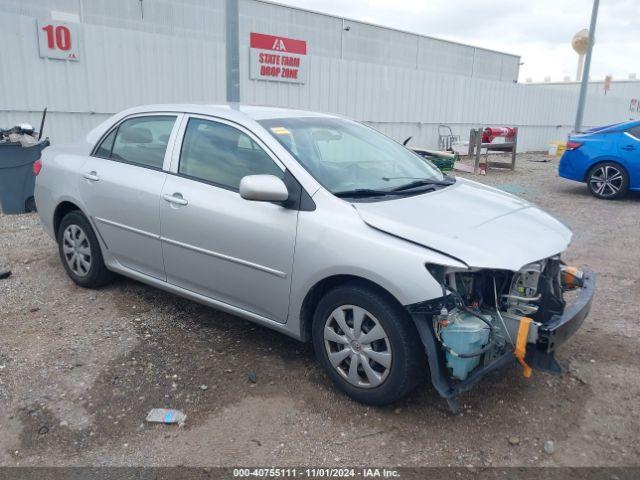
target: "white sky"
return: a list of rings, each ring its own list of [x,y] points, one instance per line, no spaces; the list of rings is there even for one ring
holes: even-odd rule
[[[538,82],[549,76],[554,81],[561,81],[565,76],[576,77],[577,57],[569,42],[578,30],[589,27],[592,0],[275,0],[281,3],[441,38],[520,55],[524,63],[521,67],[519,80],[523,83],[528,76]],[[591,78],[598,81],[610,73],[617,80],[627,79],[629,73],[636,73],[640,79],[640,0],[600,0],[596,38],[592,61]]]

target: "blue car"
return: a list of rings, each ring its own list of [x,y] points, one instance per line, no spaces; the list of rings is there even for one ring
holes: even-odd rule
[[[583,133],[570,136],[567,144],[567,148],[559,163],[559,176],[581,182],[586,182],[591,193],[598,198],[605,199],[618,199],[628,191],[640,191],[640,121],[632,121],[623,123],[596,128]]]

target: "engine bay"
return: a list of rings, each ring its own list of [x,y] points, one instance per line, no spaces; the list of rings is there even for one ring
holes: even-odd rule
[[[501,270],[446,270],[441,273],[444,302],[439,313],[432,315],[433,330],[438,341],[445,351],[446,367],[453,380],[465,380],[477,368],[489,365],[510,351],[514,352],[527,371],[528,366],[524,362],[527,345],[539,343],[539,329],[550,322],[554,317],[562,315],[565,307],[564,291],[580,286],[581,271],[564,265],[558,256],[525,265],[518,273]]]

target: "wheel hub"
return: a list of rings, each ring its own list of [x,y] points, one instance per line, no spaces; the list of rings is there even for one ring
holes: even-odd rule
[[[594,172],[590,179],[590,182],[595,193],[604,197],[614,196],[619,191],[622,186],[623,178],[622,173],[615,167],[607,165],[599,168]]]
[[[371,313],[360,307],[352,305],[345,305],[335,309],[326,321],[324,331],[324,342],[327,355],[330,362],[337,372],[352,385],[362,388],[372,388],[381,385],[386,379],[390,370],[392,359],[391,345],[387,334],[382,325]]]
[[[64,230],[62,240],[62,249],[66,263],[73,273],[81,277],[88,275],[91,266],[92,257],[90,244],[87,236],[81,227],[72,223]]]

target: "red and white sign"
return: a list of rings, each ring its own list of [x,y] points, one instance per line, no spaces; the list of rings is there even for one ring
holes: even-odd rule
[[[250,79],[266,80],[295,83],[305,83],[307,72],[306,66],[307,56],[307,46],[306,41],[252,32],[250,36]]]
[[[44,21],[38,20],[37,24],[38,32],[38,40],[40,57],[67,60],[78,61],[78,38],[76,25],[71,23],[55,21]]]

